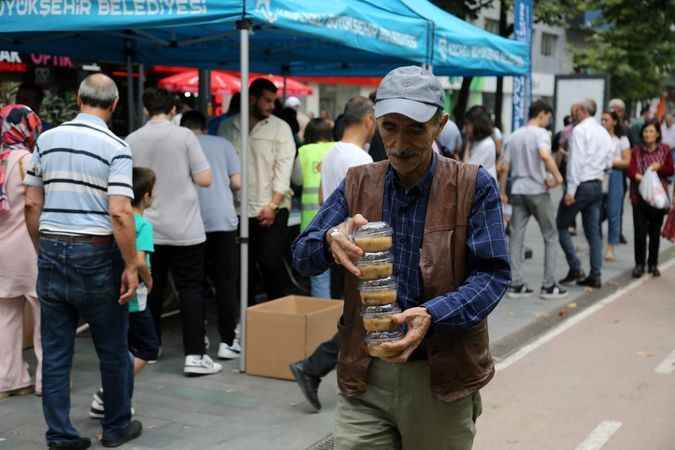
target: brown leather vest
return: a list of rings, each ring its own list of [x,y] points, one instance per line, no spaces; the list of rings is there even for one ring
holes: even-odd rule
[[[466,242],[468,221],[474,197],[475,183],[478,167],[459,163],[439,156],[433,180],[427,209],[420,263],[424,289],[423,301],[454,290],[467,279],[466,266]],[[444,329],[432,326],[427,342],[426,351],[431,370],[431,389],[435,396],[444,401],[452,401],[465,397],[486,385],[494,375],[494,363],[490,354],[487,321],[485,320],[470,329]],[[365,332],[360,315],[361,305],[357,278],[347,272],[345,280],[345,299],[343,316],[338,326],[341,343],[341,349],[338,360],[338,382],[341,392],[348,397],[366,392],[370,359],[364,341]],[[384,185],[385,175],[389,165],[387,161],[351,168],[346,177],[346,195],[350,216],[360,213],[370,221],[378,221],[382,219]]]

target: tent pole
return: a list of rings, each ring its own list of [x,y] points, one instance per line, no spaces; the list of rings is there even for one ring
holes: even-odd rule
[[[208,109],[210,98],[210,83],[211,71],[207,69],[199,69],[199,85],[198,94],[199,92],[198,107],[199,111],[206,117],[208,117]]]
[[[240,62],[241,84],[241,147],[240,156],[242,169],[241,173],[240,230],[241,259],[240,294],[240,339],[242,350],[240,360],[240,368],[241,372],[246,372],[246,354],[247,350],[246,329],[246,310],[248,306],[248,247],[249,231],[248,208],[248,160],[249,120],[249,32],[251,25],[250,21],[244,19],[237,23],[240,33]]]
[[[127,58],[127,102],[128,124],[128,131],[129,135],[133,131],[135,127],[134,120],[135,115],[133,106],[134,102],[133,93],[133,65],[132,60],[130,54]]]
[[[139,127],[142,127],[144,124],[144,105],[143,100],[145,79],[144,66],[143,64],[139,64],[138,92],[137,99],[137,122]]]
[[[287,76],[288,75],[284,74],[283,79],[283,100],[284,104],[287,98]]]

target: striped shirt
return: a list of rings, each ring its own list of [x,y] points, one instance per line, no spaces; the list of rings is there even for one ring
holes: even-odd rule
[[[81,113],[74,119],[44,133],[38,139],[31,166],[24,181],[25,185],[44,188],[45,198],[39,226],[40,231],[61,234],[112,235],[112,225],[108,210],[108,196],[121,196],[133,198],[132,179],[132,158],[129,146],[110,131],[104,121],[95,116]]]

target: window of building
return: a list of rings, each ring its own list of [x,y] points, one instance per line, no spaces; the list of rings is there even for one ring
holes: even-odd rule
[[[484,27],[486,31],[491,32],[489,33],[499,34],[499,21],[497,20],[486,18]]]
[[[544,56],[555,56],[557,44],[558,36],[554,34],[546,33],[542,33],[541,44],[541,54]]]

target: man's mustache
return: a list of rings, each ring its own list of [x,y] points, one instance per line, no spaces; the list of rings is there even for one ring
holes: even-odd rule
[[[416,156],[417,152],[416,151],[412,149],[408,149],[404,148],[405,149],[394,149],[389,151],[389,155],[392,156],[399,158],[404,158],[402,159],[409,158],[415,156]]]

